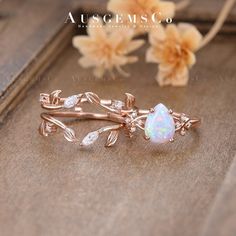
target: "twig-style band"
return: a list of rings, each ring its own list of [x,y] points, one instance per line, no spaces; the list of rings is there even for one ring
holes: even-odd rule
[[[89,92],[82,93],[65,98],[60,97],[62,90],[57,90],[49,94],[40,93],[40,100],[42,108],[48,111],[41,113],[42,122],[39,128],[40,135],[47,136],[56,132],[58,128],[63,130],[65,139],[71,142],[78,142],[74,130],[68,127],[61,121],[57,118],[64,117],[64,118],[89,119],[112,121],[112,125],[100,128],[87,134],[80,144],[83,146],[87,146],[95,142],[102,133],[109,132],[109,134],[105,146],[109,147],[115,144],[118,138],[120,129],[124,129],[129,137],[132,137],[138,128],[144,132],[144,138],[155,143],[165,143],[174,140],[175,133],[179,133],[183,136],[189,128],[201,122],[200,120],[195,118],[192,119],[183,113],[177,113],[167,109],[163,104],[159,104],[153,108],[147,110],[138,108],[135,104],[135,97],[127,92],[125,95],[125,101],[115,100],[110,100],[100,99],[95,93]],[[94,104],[105,110],[107,112],[101,113],[85,112],[82,107],[84,103]]]

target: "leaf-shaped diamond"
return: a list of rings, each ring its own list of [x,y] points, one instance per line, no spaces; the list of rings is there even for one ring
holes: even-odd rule
[[[65,99],[64,103],[64,107],[70,109],[68,108],[72,108],[77,104],[78,100],[78,96],[76,95],[72,95],[74,96],[71,96]]]
[[[81,145],[84,146],[88,146],[92,144],[97,140],[99,136],[99,132],[97,131],[92,132],[88,133],[82,141]]]

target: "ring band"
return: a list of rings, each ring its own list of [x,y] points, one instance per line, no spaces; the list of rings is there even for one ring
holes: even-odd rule
[[[65,139],[71,142],[78,142],[74,130],[68,127],[61,121],[57,118],[68,118],[87,119],[104,120],[112,122],[112,125],[100,128],[87,134],[80,144],[83,146],[88,146],[94,143],[102,133],[109,132],[109,134],[105,146],[108,147],[113,146],[116,142],[118,138],[120,129],[124,129],[129,137],[131,138],[136,131],[140,130],[144,132],[144,138],[158,144],[174,141],[175,134],[185,135],[186,131],[192,127],[200,123],[200,119],[194,118],[190,118],[183,113],[178,113],[167,109],[163,104],[159,104],[150,109],[139,109],[135,104],[135,98],[132,94],[126,93],[124,101],[110,99],[108,100],[99,98],[97,94],[90,92],[82,93],[64,98],[60,97],[62,90],[56,90],[50,94],[40,93],[40,100],[42,108],[48,111],[41,113],[42,121],[39,128],[40,135],[47,136],[56,132],[58,128],[63,130]],[[105,113],[84,112],[82,107],[84,103],[94,104],[106,111]]]

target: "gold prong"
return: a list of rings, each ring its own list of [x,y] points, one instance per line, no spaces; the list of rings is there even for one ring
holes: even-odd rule
[[[155,111],[155,109],[154,108],[150,108],[149,111],[150,113],[154,113]]]
[[[143,136],[145,140],[149,141],[150,139],[151,138],[146,135]]]

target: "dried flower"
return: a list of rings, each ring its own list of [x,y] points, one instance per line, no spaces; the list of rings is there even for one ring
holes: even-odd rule
[[[182,23],[177,26],[175,25],[169,25],[165,28],[161,25],[150,33],[149,39],[151,46],[148,50],[146,56],[146,60],[149,62],[159,63],[159,71],[157,76],[157,80],[160,86],[168,85],[179,86],[183,86],[188,83],[189,73],[189,68],[195,64],[196,60],[194,52],[198,49],[202,40],[202,36],[198,30],[193,25],[187,24]]]
[[[133,56],[128,56],[129,53],[139,48],[144,44],[144,40],[132,40],[133,34],[133,30],[121,29],[112,29],[102,24],[101,20],[98,22],[90,18],[88,25],[88,36],[75,36],[73,39],[73,43],[74,47],[80,51],[83,56],[79,60],[80,65],[86,68],[94,67],[94,75],[99,78],[103,76],[106,70],[112,72],[114,68],[118,71],[122,73],[121,66],[125,65],[129,63],[133,63],[137,61],[139,57]]]
[[[130,15],[132,19],[135,15],[137,19],[135,32],[137,33],[141,33],[149,31],[152,27],[158,25],[160,20],[161,21],[168,19],[166,18],[171,18],[174,16],[175,10],[175,5],[174,3],[169,1],[151,0],[111,0],[108,2],[107,9],[113,13]],[[127,19],[124,23],[124,24],[131,25],[133,24],[133,19],[131,23],[131,21]],[[155,18],[157,22],[153,22],[154,17]],[[148,20],[144,20],[145,17]]]

